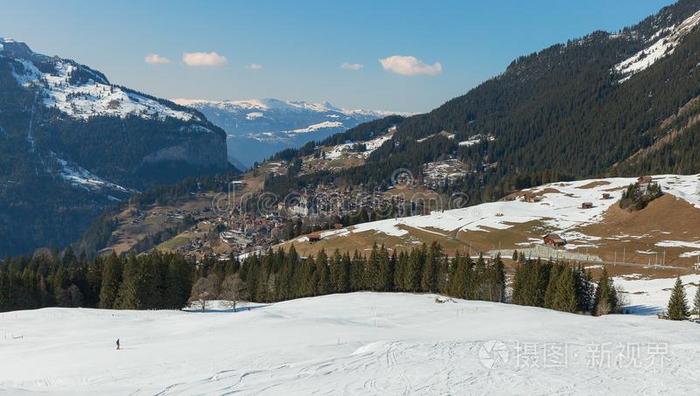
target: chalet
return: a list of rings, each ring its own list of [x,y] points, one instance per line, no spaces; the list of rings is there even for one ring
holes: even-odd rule
[[[564,247],[562,246],[566,245],[567,241],[557,234],[551,233],[546,235],[543,238],[545,245],[555,248]]]
[[[589,209],[593,208],[593,203],[591,202],[584,202],[581,204],[581,208],[584,209]]]
[[[536,195],[532,193],[528,192],[524,194],[523,195],[523,199],[525,202],[532,203],[536,203],[542,201],[543,197],[540,195]]]
[[[239,191],[245,188],[246,186],[246,182],[241,180],[233,180],[235,181],[231,181],[232,192],[233,191]]]
[[[652,177],[650,176],[641,176],[637,179],[637,183],[641,185],[645,184],[649,185],[652,181]]]
[[[603,193],[602,195],[602,199],[606,200],[611,198],[611,197],[610,193]]]
[[[637,180],[637,185],[640,189],[645,190],[649,188],[653,181],[651,176],[640,176]]]
[[[310,243],[314,243],[319,241],[321,240],[321,236],[320,233],[316,232],[317,233],[312,233],[308,235],[308,240]]]

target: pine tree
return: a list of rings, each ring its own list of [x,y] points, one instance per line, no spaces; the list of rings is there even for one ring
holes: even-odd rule
[[[118,295],[115,304],[115,308],[122,309],[142,309],[143,305],[143,300],[140,292],[142,272],[137,259],[135,255],[131,254],[127,259],[123,272],[123,279],[119,289]]]
[[[699,284],[696,290],[695,296],[694,299],[694,310],[696,315],[700,315],[700,284]]]
[[[99,307],[107,309],[113,308],[116,300],[121,282],[122,274],[121,261],[113,252],[106,260],[102,272],[102,279],[99,298]]]
[[[553,266],[549,273],[549,277],[544,299],[544,307],[551,309],[556,309],[556,297],[559,285],[559,278],[565,268],[562,265],[558,264]]]
[[[576,286],[574,273],[572,269],[568,268],[564,268],[559,275],[558,278],[554,302],[554,309],[565,312],[576,312],[578,306],[578,302],[576,296]]]
[[[438,263],[442,255],[441,248],[437,243],[433,242],[429,248],[423,269],[421,281],[421,290],[424,292],[438,292]]]
[[[325,252],[322,248],[321,251],[317,254],[316,263],[316,271],[318,274],[317,295],[324,295],[335,292],[332,285],[329,266],[328,265],[328,258]]]
[[[492,273],[491,280],[491,301],[497,302],[501,302],[505,301],[505,269],[504,264],[499,253],[495,259],[491,269]]]
[[[690,314],[686,298],[686,294],[680,277],[678,276],[668,304],[668,311],[667,315],[669,320],[687,320]]]
[[[597,316],[604,315],[616,312],[618,308],[618,301],[616,291],[614,287],[613,282],[609,277],[606,269],[604,267],[596,289],[593,310],[593,314]]]

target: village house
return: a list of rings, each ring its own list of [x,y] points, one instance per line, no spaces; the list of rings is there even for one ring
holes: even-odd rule
[[[308,239],[310,243],[314,243],[319,241],[321,240],[321,236],[320,233],[316,232],[308,235]]]
[[[589,209],[593,208],[593,203],[591,202],[584,202],[581,204],[581,208],[584,209]]]
[[[648,189],[651,184],[653,181],[651,176],[640,176],[637,180],[637,184],[640,189],[644,190]]]
[[[545,235],[543,238],[545,245],[555,248],[559,248],[565,246],[567,242],[567,241],[557,234],[553,233],[552,233]]]

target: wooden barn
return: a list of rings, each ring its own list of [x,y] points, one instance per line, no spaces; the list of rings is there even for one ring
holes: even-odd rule
[[[321,240],[321,234],[317,232],[316,232],[308,235],[308,241],[312,243],[313,243],[317,242]]]
[[[564,239],[560,236],[557,234],[552,233],[545,235],[543,238],[545,245],[555,248],[563,247],[567,243],[565,239]]]

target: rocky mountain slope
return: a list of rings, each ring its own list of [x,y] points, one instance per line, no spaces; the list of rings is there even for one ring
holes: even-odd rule
[[[261,99],[234,101],[216,101],[181,99],[174,99],[176,103],[196,109],[202,113],[213,123],[227,132],[228,152],[231,161],[238,161],[246,167],[250,167],[256,162],[260,162],[280,150],[299,147],[308,142],[322,140],[331,135],[341,132],[365,122],[392,114],[388,112],[363,110],[347,110],[336,107],[329,103],[311,103],[300,101],[287,101],[275,99]]]
[[[96,217],[107,204],[124,199],[134,191],[160,184],[172,183],[186,176],[197,176],[227,169],[225,134],[197,111],[123,87],[112,84],[102,73],[71,60],[34,53],[26,44],[9,39],[0,39],[0,256],[29,252],[34,248],[47,245],[62,246],[75,239]]]

